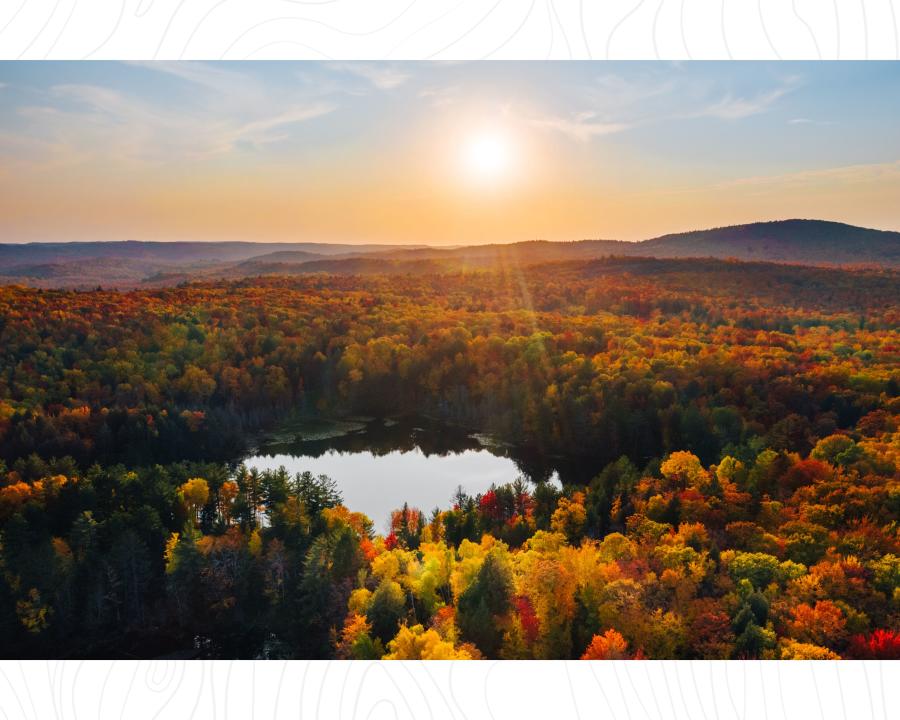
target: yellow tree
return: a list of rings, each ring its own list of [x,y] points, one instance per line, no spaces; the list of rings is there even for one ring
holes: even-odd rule
[[[383,659],[390,660],[462,660],[473,659],[472,655],[464,648],[454,648],[453,644],[445,640],[433,629],[425,630],[421,624],[410,627],[402,624],[396,636],[388,645],[389,652]]]
[[[557,508],[551,517],[551,527],[553,531],[563,534],[572,545],[578,543],[583,536],[584,527],[586,522],[586,512],[584,504],[584,493],[577,492],[573,494],[571,500],[564,497],[560,499]]]
[[[209,487],[207,481],[202,478],[191,478],[179,487],[179,497],[185,505],[194,523],[198,523],[200,511],[207,502],[209,498]]]
[[[702,491],[708,485],[709,475],[703,468],[698,457],[692,453],[684,451],[678,451],[673,453],[660,465],[660,472],[664,478],[681,489],[692,487]]]

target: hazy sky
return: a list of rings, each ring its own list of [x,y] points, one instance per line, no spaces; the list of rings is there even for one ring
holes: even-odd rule
[[[887,229],[900,228],[900,63],[654,63],[650,62],[332,63],[293,62],[136,64],[0,62],[0,241],[141,240],[227,240],[466,243],[595,238],[640,239],[672,231],[788,217],[822,218]]]

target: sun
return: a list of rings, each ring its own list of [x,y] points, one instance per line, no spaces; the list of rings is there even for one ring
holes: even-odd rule
[[[509,175],[513,162],[513,148],[509,136],[495,129],[474,134],[466,138],[462,147],[462,160],[464,168],[471,179],[480,183],[495,183]]]

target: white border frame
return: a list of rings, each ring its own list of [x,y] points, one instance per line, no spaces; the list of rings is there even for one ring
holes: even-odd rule
[[[897,59],[900,55],[900,9],[894,0],[386,0],[4,0],[0,5],[0,59],[484,59]],[[633,720],[665,718],[884,719],[900,717],[900,662],[562,662],[396,663],[177,661],[1,661],[0,666],[0,717],[5,720],[59,718],[270,718],[295,717],[371,719],[382,718],[583,718],[609,716]]]
[[[4,0],[0,5],[0,59],[435,59],[452,60],[475,59],[897,59],[900,55],[900,11],[897,0]]]
[[[773,720],[816,718],[823,720],[892,720],[900,715],[900,661],[620,661],[598,662],[560,661],[419,662],[261,661],[7,661],[0,663],[0,716],[10,719],[89,718],[140,720],[158,718],[292,718],[438,720],[613,717],[634,720],[669,718],[691,720],[762,718]]]

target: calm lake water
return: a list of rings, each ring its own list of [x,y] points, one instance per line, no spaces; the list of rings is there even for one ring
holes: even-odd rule
[[[336,481],[347,507],[364,513],[374,521],[377,532],[387,532],[391,511],[407,503],[428,515],[434,507],[449,508],[458,486],[472,496],[520,477],[533,481],[560,484],[558,471],[543,464],[529,465],[508,448],[492,442],[490,438],[469,434],[459,429],[413,421],[360,421],[299,423],[284,428],[263,443],[258,453],[244,460],[248,467],[263,470],[284,467],[291,473],[309,471],[315,475],[324,474]]]

